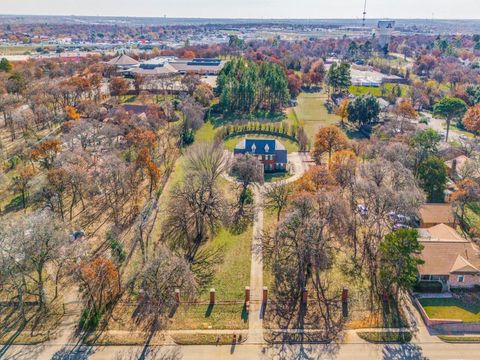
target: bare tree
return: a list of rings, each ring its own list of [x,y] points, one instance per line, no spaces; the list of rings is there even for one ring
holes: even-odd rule
[[[221,222],[224,203],[218,188],[217,181],[225,166],[222,149],[218,145],[197,145],[189,151],[186,157],[186,171],[184,183],[173,190],[172,196],[167,210],[168,214],[164,228],[164,235],[174,248],[184,249],[187,260],[192,262],[201,243],[206,240],[208,236],[216,232]]]
[[[243,216],[245,205],[251,195],[249,192],[249,186],[254,183],[263,184],[264,180],[264,166],[257,158],[247,154],[248,155],[241,155],[237,156],[231,168],[231,174],[236,177],[240,184],[240,190],[238,200],[238,209],[236,219],[239,219]]]
[[[277,212],[277,222],[280,222],[280,217],[282,213],[287,207],[293,194],[294,190],[292,185],[288,184],[271,184],[268,188],[265,194],[265,202],[266,208]]]
[[[64,224],[48,211],[34,213],[12,222],[7,222],[1,225],[2,250],[1,256],[6,265],[6,270],[12,283],[17,289],[17,298],[30,294],[34,295],[38,300],[39,307],[43,310],[48,303],[46,282],[53,281],[57,286],[59,277],[54,274],[61,270],[61,265],[66,257],[70,255],[70,241]]]
[[[178,305],[175,295],[175,290],[179,289],[183,301],[193,300],[197,292],[197,286],[194,274],[191,270],[188,262],[184,259],[175,255],[163,245],[159,245],[154,256],[145,266],[136,280],[140,289],[140,294],[135,315],[136,319],[140,322],[145,324],[151,331],[157,331],[165,325],[169,315],[174,308]]]

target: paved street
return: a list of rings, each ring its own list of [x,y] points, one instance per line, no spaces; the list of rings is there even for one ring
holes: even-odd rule
[[[318,360],[322,359],[357,360],[389,359],[393,360],[408,359],[469,360],[479,360],[480,344],[458,344],[436,343],[396,345],[363,344],[297,345],[271,346],[251,344],[246,344],[235,346],[167,346],[146,348],[135,346],[127,346],[121,347],[115,346],[96,348],[85,347],[71,352],[70,348],[63,349],[50,358],[39,356],[34,347],[12,346],[3,359],[38,359],[42,360],[57,359],[81,360],[86,359],[98,360],[111,359],[119,360],[142,359],[177,360],[196,360],[227,359],[238,360],[273,359]]]

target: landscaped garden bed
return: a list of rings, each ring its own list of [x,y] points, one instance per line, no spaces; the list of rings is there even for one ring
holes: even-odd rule
[[[179,345],[236,345],[244,343],[247,339],[246,334],[175,334],[171,336],[174,342]]]
[[[407,343],[411,341],[412,337],[412,333],[408,331],[396,332],[382,331],[376,332],[370,331],[370,332],[367,331],[363,332],[357,332],[357,335],[364,340],[369,342],[378,343]]]

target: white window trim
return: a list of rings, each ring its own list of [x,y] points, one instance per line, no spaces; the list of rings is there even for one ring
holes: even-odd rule
[[[457,282],[462,283],[464,283],[465,277],[464,279],[464,275],[458,275],[457,278]]]

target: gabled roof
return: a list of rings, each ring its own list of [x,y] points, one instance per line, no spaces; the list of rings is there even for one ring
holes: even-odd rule
[[[451,204],[435,204],[425,204],[421,206],[419,210],[419,214],[421,219],[424,223],[443,223],[450,224],[454,223],[454,219],[453,210]]]
[[[125,54],[122,54],[114,58],[107,62],[107,64],[115,66],[132,66],[137,65],[140,63],[138,61]]]
[[[445,162],[446,166],[451,169],[453,165],[453,162],[455,159],[456,163],[456,168],[457,170],[462,168],[470,159],[466,156],[464,155],[460,155],[453,159]]]
[[[458,256],[450,271],[452,273],[475,273],[480,272],[479,268],[478,268],[473,265],[461,255],[458,255]]]
[[[457,231],[449,226],[442,223],[434,226],[427,229],[419,229],[419,233],[422,241],[450,242],[470,242],[465,238],[459,235]]]
[[[169,64],[165,64],[161,66],[152,67],[152,68],[137,67],[127,70],[127,71],[132,73],[135,74],[146,76],[157,76],[174,74],[178,72],[178,71]]]
[[[452,273],[480,273],[480,251],[470,240],[462,237],[452,228],[444,224],[440,224],[428,229],[420,229],[419,234],[420,236],[419,241],[424,246],[420,258],[426,262],[418,267],[420,274],[431,275],[448,275]]]

